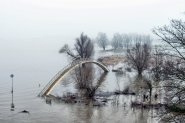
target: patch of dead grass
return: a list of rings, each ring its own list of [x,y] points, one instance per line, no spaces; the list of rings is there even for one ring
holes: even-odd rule
[[[126,61],[126,57],[121,55],[110,55],[112,56],[107,56],[98,58],[99,61],[108,66],[111,65],[115,65],[119,63],[124,62]]]

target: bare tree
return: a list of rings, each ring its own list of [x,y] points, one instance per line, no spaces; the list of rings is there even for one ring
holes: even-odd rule
[[[166,94],[166,101],[168,105],[168,111],[171,112],[178,112],[177,114],[172,116],[172,119],[170,116],[170,120],[173,119],[174,119],[178,120],[182,115],[183,114],[184,116],[185,110],[185,66],[185,56],[184,52],[185,46],[185,22],[184,22],[180,20],[171,20],[170,25],[167,26],[167,25],[164,26],[159,28],[155,28],[153,31],[161,40],[167,43],[170,47],[170,52],[168,48],[167,50],[169,51],[167,55],[170,56],[170,59],[168,59],[164,62],[163,69],[163,75],[165,75],[164,79],[163,84],[165,88]]]
[[[121,34],[117,33],[115,33],[112,39],[111,44],[114,49],[123,48],[123,38]]]
[[[97,42],[100,48],[101,47],[102,47],[104,51],[108,44],[108,39],[106,34],[104,33],[98,33],[97,38],[96,37],[97,41]]]
[[[132,43],[132,38],[130,33],[130,35],[126,34],[124,34],[122,35],[123,39],[123,45],[125,49],[129,49],[131,47]]]
[[[185,49],[185,22],[183,22],[180,20],[171,20],[170,25],[168,26],[166,25],[160,28],[155,28],[153,31],[153,33],[157,35],[157,36],[161,38],[160,39],[168,44],[172,47],[174,52],[173,52],[175,56],[180,58],[184,60],[185,60],[185,56],[183,50],[181,49]],[[172,54],[172,50],[171,48],[171,52]]]
[[[81,57],[79,58],[89,58],[93,55],[94,51],[94,46],[90,38],[86,35],[85,35],[82,33],[79,39],[78,37],[76,40],[75,49],[76,50],[78,55]]]
[[[108,73],[99,73],[97,74],[101,76],[95,76],[95,70],[92,64],[88,64],[84,67],[80,67],[75,69],[74,74],[72,74],[76,82],[76,86],[78,90],[82,92],[82,96],[84,96],[88,98],[93,98],[95,93],[100,86],[104,80],[107,74]],[[98,78],[97,82],[95,82],[97,78]]]
[[[93,56],[94,52],[94,45],[90,38],[86,35],[85,35],[82,33],[79,38],[76,38],[75,49],[76,53],[75,53],[71,50],[70,49],[68,45],[66,44],[60,49],[59,53],[64,53],[64,52],[74,59],[83,58],[89,58]]]
[[[133,45],[133,48],[132,49],[128,49],[127,52],[127,58],[130,63],[133,67],[133,68],[137,70],[138,74],[138,75],[142,75],[142,73],[148,66],[149,61],[151,52],[151,40],[149,36],[136,36],[135,41]]]
[[[185,56],[184,52],[185,46],[185,22],[183,22],[180,20],[171,20],[171,22],[169,26],[166,26],[166,25],[160,28],[156,28],[153,30],[154,34],[155,34],[160,37],[160,39],[168,44],[172,48],[168,49],[171,51],[167,54],[173,60],[169,61],[169,59],[166,64],[167,67],[172,69],[173,67],[173,73],[171,70],[170,74],[172,74],[176,76],[180,79],[183,80],[181,79],[185,80],[181,75],[182,74],[184,74],[183,71],[184,70]],[[180,76],[182,77],[180,78],[179,78]]]
[[[77,55],[75,55],[69,47],[68,44],[65,44],[59,51],[59,53],[65,53],[69,56],[74,59],[77,59],[78,58]]]
[[[95,72],[92,64],[87,64],[85,65],[87,66],[83,67],[80,66],[76,68],[74,73],[75,77],[74,75],[75,80],[77,83],[77,88],[80,89],[86,89],[88,86],[88,88],[93,85],[92,84],[94,78],[94,74]]]
[[[84,96],[91,97],[93,97],[95,93],[96,89],[97,91],[98,86],[93,87],[94,73],[95,72],[92,65],[92,64],[84,64],[80,65],[75,69],[74,74],[75,75],[74,77],[76,84],[77,88],[83,90],[84,90]],[[67,44],[62,47],[59,52],[61,53],[65,53],[70,56],[74,60],[82,58],[89,58],[93,56],[94,50],[94,45],[90,38],[82,33],[79,38],[76,38],[75,48],[73,49],[76,51],[72,51]]]

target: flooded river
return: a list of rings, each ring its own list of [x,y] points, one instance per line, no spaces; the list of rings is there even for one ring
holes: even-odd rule
[[[14,60],[14,62],[8,61],[3,61],[7,63],[1,64],[0,89],[0,123],[58,123],[124,123],[157,123],[158,119],[153,117],[157,116],[155,110],[140,109],[131,108],[130,103],[135,97],[130,95],[126,96],[126,95],[115,96],[109,97],[112,99],[104,106],[100,107],[96,107],[89,105],[79,104],[81,103],[73,104],[69,104],[61,102],[53,101],[51,105],[47,104],[44,99],[37,97],[38,94],[42,89],[57,72],[69,63],[65,55],[59,54],[56,52],[49,53],[41,54],[34,55],[28,54],[22,54],[19,58],[9,59],[10,60]],[[117,90],[118,86],[116,82],[118,78],[115,77],[115,73],[109,72],[102,87],[104,91],[112,91]],[[10,74],[15,74],[14,81],[14,93],[13,102],[15,106],[14,111],[11,111],[11,105],[12,101],[11,94],[11,81]],[[123,89],[129,84],[130,79],[129,74],[127,74],[119,80],[120,88]],[[20,112],[24,110],[29,111],[29,114]]]

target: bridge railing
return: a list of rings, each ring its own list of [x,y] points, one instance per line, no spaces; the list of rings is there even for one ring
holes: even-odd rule
[[[39,94],[40,97],[52,84],[64,71],[65,70],[69,68],[70,66],[71,68],[71,64],[69,64],[66,66],[55,75],[44,88],[43,90],[42,88],[42,90]]]
[[[61,68],[63,69],[59,71],[49,82],[39,94],[39,96],[42,96],[45,91],[51,86],[54,81],[56,81],[57,78],[63,73],[64,73],[65,70],[71,68],[69,67],[75,66],[75,65],[80,63],[82,60],[81,58],[80,60],[76,60],[72,62],[63,68]]]
[[[43,90],[39,93],[39,96],[42,96],[45,92],[52,84],[55,80],[56,82],[56,79],[62,75],[62,74],[66,72],[66,70],[67,70],[76,65],[79,64],[84,61],[91,61],[98,62],[90,58],[83,58],[81,59],[75,60],[66,66],[55,75],[44,88],[45,89],[41,89]],[[105,64],[100,63],[103,65]]]
[[[107,66],[102,62],[98,61],[91,58],[83,58],[82,61],[91,61],[98,62],[105,66]]]

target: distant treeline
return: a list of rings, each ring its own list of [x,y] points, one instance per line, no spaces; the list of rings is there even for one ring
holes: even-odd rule
[[[123,49],[123,48],[127,49],[133,45],[134,43],[138,42],[151,43],[152,39],[151,41],[150,35],[143,35],[134,33],[130,34],[125,34],[115,33],[112,38],[113,39],[108,39],[107,35],[105,34],[107,33],[103,33],[102,32],[98,33],[98,34],[95,40],[97,43],[99,47],[103,48],[103,50],[106,50],[106,47],[109,45],[111,45],[113,49],[121,49],[119,48]]]

